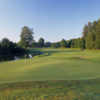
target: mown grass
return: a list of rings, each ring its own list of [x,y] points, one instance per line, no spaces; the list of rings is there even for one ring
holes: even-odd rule
[[[99,78],[100,76],[100,51],[96,50],[88,51],[90,50],[83,51],[75,49],[41,49],[43,50],[39,49],[45,54],[38,56],[33,57],[35,58],[29,59],[24,59],[16,61],[12,61],[8,62],[0,63],[0,83],[10,82],[23,81],[32,81],[55,80],[83,80]]]
[[[0,63],[0,100],[100,100],[100,51],[98,50],[88,50],[70,49],[37,49],[44,53],[41,55],[33,57],[35,58],[29,59],[24,59],[16,61],[4,62]]]

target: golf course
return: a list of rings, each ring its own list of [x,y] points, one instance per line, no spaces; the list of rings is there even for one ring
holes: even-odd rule
[[[0,0],[0,42],[0,100],[100,100],[100,0]]]
[[[43,52],[43,54],[38,56],[36,56],[31,59],[25,59],[13,61],[4,62],[0,63],[0,83],[6,82],[27,81],[34,81],[57,80],[80,80],[95,79],[100,77],[100,51],[98,50],[90,50],[92,51],[87,50],[81,51],[83,50],[73,49],[40,49],[41,52]]]
[[[48,49],[42,48],[44,49],[36,49],[42,52],[42,54],[40,55],[34,56],[33,58],[29,59],[24,59],[12,61],[2,62],[0,64],[0,96],[1,100],[95,100],[99,100],[100,96],[99,97],[100,89],[100,85],[99,87],[100,81],[100,51],[98,50],[91,50],[69,49],[59,48],[61,49]]]

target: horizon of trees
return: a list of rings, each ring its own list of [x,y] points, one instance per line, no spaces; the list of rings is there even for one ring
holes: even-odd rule
[[[45,39],[43,37],[39,37],[41,38],[36,42],[34,39],[34,35],[33,37],[34,34],[33,29],[29,28],[28,26],[24,26],[22,29],[20,37],[21,38],[19,42],[15,44],[23,48],[30,48],[28,47],[32,48],[30,47],[37,48],[49,47],[58,48],[62,47],[65,48],[75,48],[90,49],[100,49],[100,18],[98,21],[90,22],[84,26],[83,33],[82,32],[83,36],[82,37],[68,40],[62,39],[61,41],[55,42],[45,42]],[[10,40],[6,38],[7,39],[6,40],[10,41]],[[1,40],[3,41],[5,38],[3,39]],[[2,46],[2,42],[0,43]]]
[[[40,38],[37,42],[34,39],[34,34],[33,29],[29,28],[28,26],[24,26],[21,31],[20,40],[18,43],[15,43],[6,38],[2,39],[0,42],[0,61],[13,59],[16,56],[23,56],[27,53],[27,49],[30,48],[72,48],[89,49],[100,49],[100,18],[99,20],[92,22],[87,22],[89,23],[85,25],[83,29],[83,36],[79,38],[67,40],[63,39],[61,41],[55,42],[45,42],[45,39],[41,37]]]
[[[92,22],[88,22],[88,24],[84,26],[83,34],[83,38],[85,42],[85,48],[88,49],[100,49],[100,18],[99,20]]]

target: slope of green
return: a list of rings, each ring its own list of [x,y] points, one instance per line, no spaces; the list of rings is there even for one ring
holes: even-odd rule
[[[90,50],[83,51],[75,49],[40,49],[40,51],[44,52],[44,54],[39,56],[35,56],[34,58],[30,59],[25,59],[16,61],[4,62],[0,63],[0,83],[8,82],[25,81],[33,81],[50,80],[83,80],[99,78],[100,76],[100,52],[99,50],[95,50],[89,51]]]

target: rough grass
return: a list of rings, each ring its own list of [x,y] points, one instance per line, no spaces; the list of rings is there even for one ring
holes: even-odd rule
[[[1,85],[0,86],[0,100],[100,100],[100,80],[98,79],[93,80],[93,79],[91,80],[73,80],[69,81],[71,80],[63,81],[44,81],[26,82],[10,83],[8,85],[8,83]]]

